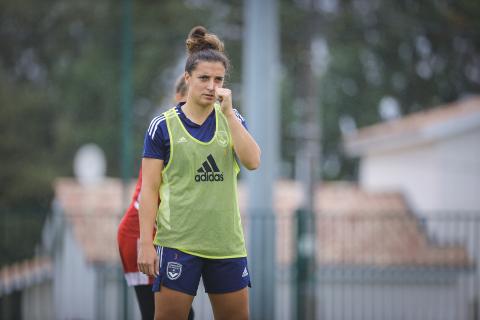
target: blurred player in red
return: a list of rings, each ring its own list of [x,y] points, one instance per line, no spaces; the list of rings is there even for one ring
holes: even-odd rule
[[[140,310],[143,320],[150,320],[154,318],[154,292],[152,291],[153,277],[149,277],[138,270],[137,261],[137,252],[139,236],[140,235],[138,211],[139,205],[139,198],[141,193],[142,175],[141,167],[132,200],[121,221],[118,230],[117,238],[118,242],[120,255],[127,284],[134,287]],[[174,100],[178,103],[184,100],[187,92],[187,88],[183,74],[177,81],[175,87],[175,96]],[[190,309],[189,320],[193,319],[193,309]]]

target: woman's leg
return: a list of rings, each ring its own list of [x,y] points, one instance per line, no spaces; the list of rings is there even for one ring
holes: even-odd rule
[[[194,315],[191,306],[199,284],[203,262],[201,258],[167,247],[158,247],[158,251],[160,263],[159,275],[154,279],[153,290],[155,293],[155,319],[173,319],[192,320]]]
[[[155,320],[162,320],[167,319],[178,320],[183,320],[188,319],[190,311],[194,296],[189,295],[185,293],[167,288],[167,287],[162,286],[159,292],[155,292]]]
[[[202,271],[203,282],[211,302],[214,315],[216,320],[231,319],[249,319],[248,288],[251,286],[246,257],[239,258],[217,259],[204,259],[204,267]]]
[[[140,309],[142,320],[150,320],[154,318],[154,309],[155,311],[154,302],[154,294],[152,291],[152,285],[138,285],[134,286],[137,299]]]
[[[246,287],[238,291],[228,293],[214,294],[210,293],[209,296],[211,302],[215,320],[245,320],[249,319],[248,291],[248,287]]]

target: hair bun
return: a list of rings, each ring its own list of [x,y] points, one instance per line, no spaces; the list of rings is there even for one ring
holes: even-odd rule
[[[188,36],[188,38],[202,38],[206,35],[207,31],[207,30],[205,27],[201,26],[200,26],[193,27]]]
[[[188,54],[190,55],[193,53],[204,50],[210,49],[222,52],[224,51],[224,45],[222,41],[215,35],[208,32],[206,28],[202,26],[197,26],[192,28],[190,32],[186,41],[186,46]]]

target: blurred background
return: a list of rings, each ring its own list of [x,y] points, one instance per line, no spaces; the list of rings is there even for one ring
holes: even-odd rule
[[[223,39],[233,67],[225,85],[232,89],[235,103],[264,152],[261,170],[241,173],[239,192],[253,280],[251,305],[252,319],[411,319],[480,320],[480,93],[480,1],[472,0],[383,1],[377,0],[191,0],[137,1],[4,0],[0,1],[0,319],[140,319],[132,289],[125,287],[116,241],[117,226],[130,199],[143,152],[143,137],[152,117],[172,106],[174,80],[184,71],[186,35],[194,25],[203,25]],[[200,288],[194,303],[198,319],[213,319],[207,296]]]

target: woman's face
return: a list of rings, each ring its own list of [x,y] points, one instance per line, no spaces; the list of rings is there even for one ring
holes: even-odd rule
[[[213,105],[216,100],[215,89],[223,86],[225,74],[225,68],[221,62],[200,61],[191,73],[186,72],[185,76],[185,80],[188,86],[187,102],[195,104],[204,107]]]

